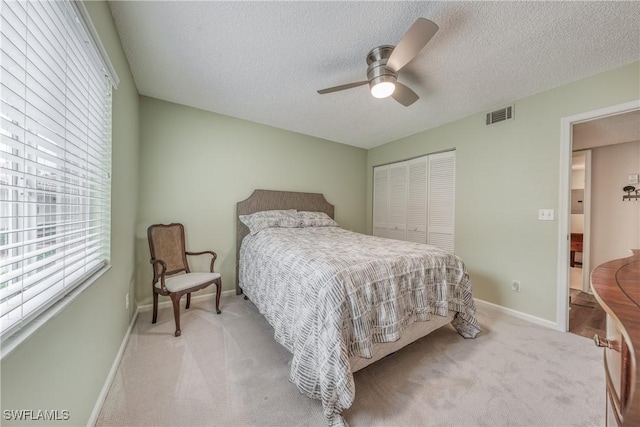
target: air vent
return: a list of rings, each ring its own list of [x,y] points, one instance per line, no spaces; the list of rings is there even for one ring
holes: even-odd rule
[[[509,106],[486,114],[486,125],[491,125],[500,122],[513,119],[513,106]]]

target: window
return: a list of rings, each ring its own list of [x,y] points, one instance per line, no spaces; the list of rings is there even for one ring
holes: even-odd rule
[[[111,97],[111,90],[117,79],[81,2],[63,1],[50,2],[1,0],[0,59],[0,310],[2,338],[7,337],[62,298],[109,262],[110,251]]]

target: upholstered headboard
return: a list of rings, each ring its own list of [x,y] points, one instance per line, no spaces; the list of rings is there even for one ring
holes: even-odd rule
[[[328,203],[322,194],[318,193],[310,193],[264,190],[255,190],[250,197],[237,203],[236,228],[236,295],[242,292],[239,286],[239,259],[240,247],[243,239],[249,232],[248,228],[237,218],[241,215],[246,215],[261,211],[280,209],[295,209],[301,211],[318,211],[327,213],[332,218],[334,218],[334,205]]]

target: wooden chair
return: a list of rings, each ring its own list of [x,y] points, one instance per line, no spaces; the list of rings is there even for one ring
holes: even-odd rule
[[[212,284],[216,284],[216,312],[220,315],[219,305],[222,283],[220,274],[214,272],[214,265],[217,255],[214,251],[188,252],[185,248],[185,235],[183,225],[178,223],[167,224],[156,224],[149,226],[147,231],[151,257],[150,261],[153,267],[153,316],[152,323],[156,323],[157,319],[158,295],[169,296],[172,301],[176,327],[175,336],[181,336],[180,321],[180,310],[179,303],[182,296],[187,293],[186,309],[190,307],[191,293],[204,288]],[[187,261],[187,255],[204,255],[211,254],[210,272],[206,273],[191,272]]]

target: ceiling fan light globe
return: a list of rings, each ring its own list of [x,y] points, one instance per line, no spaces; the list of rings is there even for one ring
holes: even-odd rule
[[[371,93],[374,97],[379,98],[385,98],[391,96],[395,90],[395,84],[390,81],[382,81],[371,86]]]

